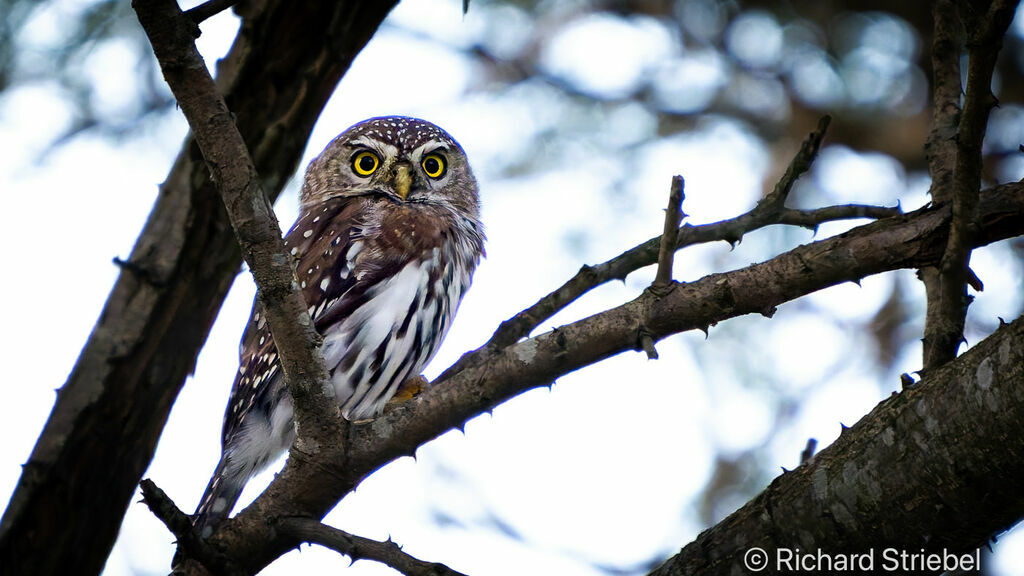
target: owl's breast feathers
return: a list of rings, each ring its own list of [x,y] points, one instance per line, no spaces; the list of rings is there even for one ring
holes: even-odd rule
[[[297,278],[317,330],[325,336],[377,296],[412,263],[422,273],[422,284],[444,293],[453,302],[436,305],[437,327],[424,328],[424,332],[435,333],[435,342],[418,359],[421,364],[432,356],[483,252],[483,238],[479,223],[466,220],[441,207],[419,204],[397,204],[388,200],[361,196],[345,198],[334,198],[304,209],[285,238],[286,247],[297,260]],[[223,440],[225,444],[242,425],[248,412],[259,404],[274,405],[286,394],[279,373],[276,348],[257,299],[242,340],[239,369],[225,417]],[[358,355],[345,354],[333,362],[328,358],[328,368],[333,371],[341,362],[350,371]],[[397,310],[408,320],[394,328],[404,334],[415,315]],[[413,303],[401,302],[402,306],[427,305],[424,299],[414,299]],[[325,356],[329,353],[330,342],[325,342]],[[443,308],[445,318],[439,317]]]

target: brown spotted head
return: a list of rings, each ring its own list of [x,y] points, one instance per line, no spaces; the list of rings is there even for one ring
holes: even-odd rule
[[[368,119],[351,127],[334,139],[308,167],[301,193],[301,206],[308,208],[331,198],[350,196],[381,196],[398,203],[422,203],[448,205],[460,212],[476,218],[479,212],[477,184],[462,148],[446,131],[428,121],[402,116],[388,116]]]

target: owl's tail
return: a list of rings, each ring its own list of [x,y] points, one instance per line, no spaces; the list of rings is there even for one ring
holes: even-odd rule
[[[235,505],[246,482],[233,481],[230,475],[226,474],[227,456],[222,456],[193,517],[193,524],[202,539],[209,538],[223,520],[228,517]]]

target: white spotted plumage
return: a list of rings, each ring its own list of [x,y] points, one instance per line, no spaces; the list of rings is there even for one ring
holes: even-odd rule
[[[336,397],[345,418],[357,421],[378,416],[404,381],[417,375],[436,353],[483,254],[483,235],[475,181],[460,146],[440,128],[421,120],[395,117],[372,119],[356,125],[334,140],[308,168],[302,191],[302,211],[285,240],[286,247],[297,262],[297,276],[315,326],[324,338],[323,352]],[[292,403],[284,384],[273,339],[257,301],[240,348],[240,366],[225,416],[221,459],[193,520],[205,538],[230,511],[247,479],[293,443]],[[377,156],[370,174],[354,172],[354,156],[369,151]],[[426,173],[426,156],[442,159],[444,169]]]

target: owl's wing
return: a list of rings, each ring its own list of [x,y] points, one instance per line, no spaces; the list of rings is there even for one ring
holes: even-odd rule
[[[423,246],[406,245],[369,224],[364,217],[369,200],[357,197],[332,199],[302,213],[285,238],[285,245],[297,260],[297,276],[315,326],[321,334],[327,333],[331,326],[342,321],[371,298],[380,283],[393,276],[422,252]],[[277,350],[263,314],[262,305],[257,297],[240,345],[240,364],[225,415],[222,437],[225,446],[243,425],[248,414],[255,409],[269,420],[272,407],[278,405],[282,396],[287,394],[279,366]],[[429,235],[420,233],[420,240],[430,240]]]
[[[285,246],[297,261],[297,274],[311,316],[321,315],[328,302],[338,298],[357,284],[355,274],[349,274],[347,278],[336,272],[328,282],[330,268],[342,268],[354,265],[355,254],[351,253],[352,241],[363,235],[363,224],[358,216],[358,205],[350,199],[340,197],[321,204],[313,211],[303,211],[285,237]],[[268,420],[273,406],[278,405],[281,395],[286,394],[275,344],[263,312],[263,306],[257,296],[239,347],[239,367],[225,414],[222,432],[222,444],[228,446],[232,438],[242,427],[247,417],[254,409]],[[316,275],[315,281],[311,276],[310,271]]]

